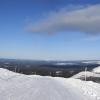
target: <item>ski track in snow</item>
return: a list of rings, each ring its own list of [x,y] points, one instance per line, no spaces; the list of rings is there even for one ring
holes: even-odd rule
[[[68,78],[68,79],[56,77],[57,78],[50,77],[46,77],[34,75],[27,75],[17,74],[12,72],[8,73],[8,69],[7,71],[8,75],[4,75],[3,77],[3,73],[1,74],[2,71],[0,71],[0,100],[100,100],[100,85],[96,83],[92,82],[88,82],[82,81],[78,79]],[[6,69],[1,69],[4,70]],[[4,72],[6,72],[5,70]]]

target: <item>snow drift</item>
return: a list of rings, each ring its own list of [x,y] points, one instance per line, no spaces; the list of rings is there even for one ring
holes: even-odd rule
[[[18,74],[7,70],[5,69],[0,68],[0,100],[100,100],[100,84],[92,82],[88,82],[82,81],[78,79],[70,78],[64,79],[66,78],[53,77],[45,76],[29,75]]]
[[[90,77],[96,77],[100,78],[100,74],[98,74],[93,72],[85,71],[87,72],[83,71],[71,77],[74,78],[79,79],[83,79],[85,76],[85,74],[87,78]]]
[[[95,73],[99,73],[100,75],[100,66],[99,66],[93,69],[94,74]]]

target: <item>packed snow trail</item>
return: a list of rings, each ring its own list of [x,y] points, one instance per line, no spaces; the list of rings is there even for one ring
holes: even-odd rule
[[[7,87],[0,92],[0,96],[2,96],[1,100],[8,100],[9,97],[9,100],[74,100],[76,97],[76,100],[78,100],[79,98],[78,94],[79,95],[76,91],[76,88],[73,92],[72,89],[74,88],[69,85],[71,84],[66,84],[68,87],[67,88],[62,84],[52,78],[42,78],[38,77],[31,79],[26,79],[22,81],[24,82],[18,82],[20,83],[16,82],[17,83],[10,82],[9,84],[5,83],[5,84],[9,85],[4,87]],[[79,99],[81,100],[85,100],[81,98]]]
[[[17,74],[4,69],[0,69],[0,100],[100,100],[99,95],[100,97],[100,85],[95,83],[90,82],[85,82],[77,79],[69,78],[70,79],[61,78],[55,77],[57,78],[50,77],[46,77],[34,75],[27,75]],[[90,93],[89,89],[92,89],[92,92]],[[7,73],[5,74],[3,76],[3,73]],[[95,96],[93,95],[91,94],[95,94]]]

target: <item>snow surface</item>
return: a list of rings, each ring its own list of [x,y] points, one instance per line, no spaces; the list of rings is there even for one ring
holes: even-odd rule
[[[89,81],[89,82],[82,81],[78,79],[70,78],[65,79],[67,78],[52,77],[46,76],[47,77],[35,75],[27,75],[19,74],[9,71],[5,69],[0,68],[0,100],[100,100],[100,84],[92,82]]]
[[[71,77],[74,78],[80,79],[85,77],[85,75],[88,77],[100,77],[100,74],[98,74],[93,72],[85,71],[87,72],[83,71]]]
[[[95,68],[93,70],[94,73],[100,73],[100,66],[99,66]]]
[[[73,78],[80,79],[85,77],[85,75],[88,77],[99,77],[100,79],[100,66],[99,66],[95,68],[90,72],[91,71],[85,71],[87,72],[84,71],[80,72],[77,74],[71,77]]]

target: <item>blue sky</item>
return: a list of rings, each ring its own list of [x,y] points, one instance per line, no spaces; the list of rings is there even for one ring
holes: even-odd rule
[[[83,60],[87,59],[91,60],[96,59],[100,59],[100,45],[99,47],[100,41],[100,34],[99,36],[100,31],[99,27],[100,23],[100,0],[0,0],[0,58],[12,58],[27,59],[48,60]]]

